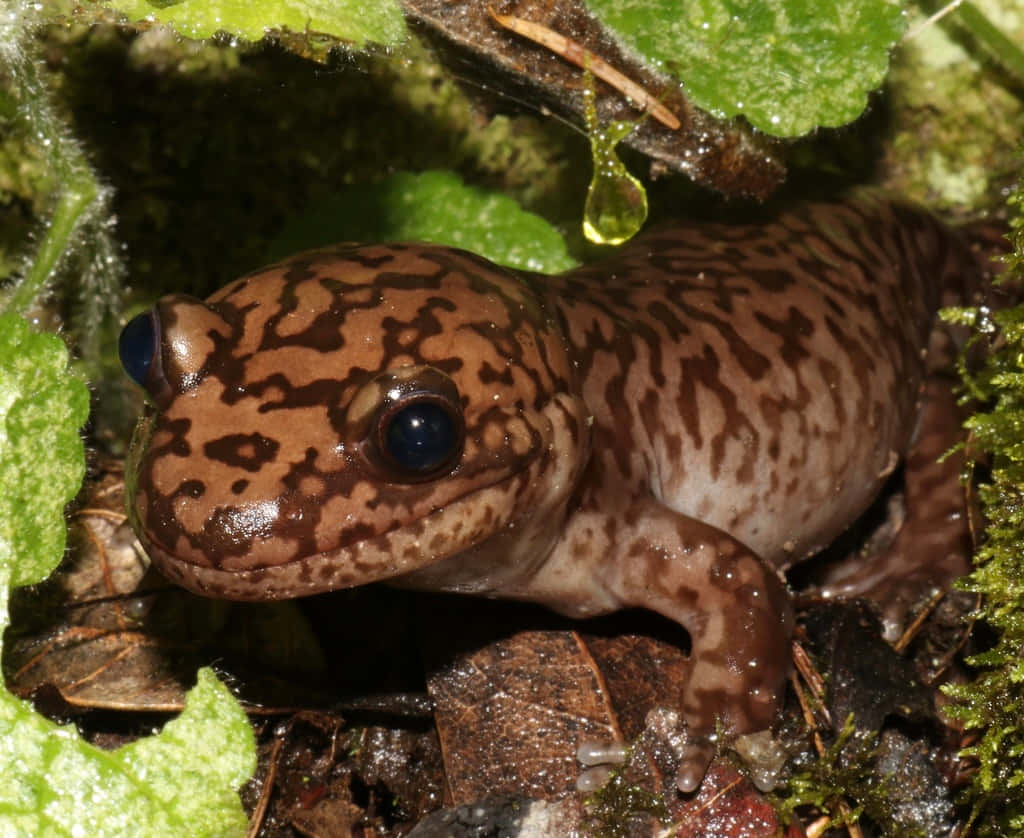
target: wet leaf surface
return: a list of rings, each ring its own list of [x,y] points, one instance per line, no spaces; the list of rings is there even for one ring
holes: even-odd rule
[[[495,11],[537,24],[575,41],[645,89],[679,119],[681,126],[677,131],[647,117],[621,94],[600,81],[597,86],[597,115],[602,125],[623,120],[639,122],[636,129],[622,142],[703,185],[729,195],[764,199],[779,185],[786,174],[780,147],[738,120],[718,120],[685,100],[678,82],[644,64],[623,49],[615,38],[579,3],[566,0],[551,2],[506,2],[495,5]],[[502,27],[493,19],[488,2],[447,2],[443,0],[405,0],[403,6],[408,19],[438,44],[458,77],[469,78],[475,86],[502,91],[502,96],[538,110],[548,109],[580,126],[584,126],[584,72],[548,49]]]
[[[66,703],[80,707],[173,711],[182,709],[186,689],[196,672],[196,661],[176,659],[171,647],[160,648],[160,639],[144,630],[142,622],[153,601],[147,589],[168,587],[162,579],[146,580],[148,562],[135,550],[135,538],[123,512],[123,483],[119,474],[111,472],[95,485],[90,496],[74,516],[70,539],[71,553],[52,578],[41,586],[16,593],[14,603],[16,634],[12,634],[4,659],[10,689],[18,695],[27,696],[44,686],[55,688]]]
[[[860,729],[879,730],[887,718],[894,715],[910,720],[934,719],[934,692],[918,682],[912,660],[900,655],[881,638],[881,625],[877,617],[865,603],[853,602],[812,609],[805,624],[809,636],[813,637],[825,670],[830,673],[827,695],[827,705],[834,723],[840,727],[851,713]]]
[[[582,803],[577,799],[566,798],[554,801],[540,800],[518,797],[499,797],[495,796],[457,807],[443,809],[429,815],[409,833],[409,838],[476,838],[493,835],[514,835],[518,838],[548,838],[552,836],[579,834],[584,818]]]
[[[857,732],[848,747],[844,746],[832,770],[850,798],[862,807],[867,830],[877,829],[881,835],[950,835],[955,823],[953,802],[962,765],[956,755],[962,743],[956,730],[945,726],[935,710],[942,700],[936,688],[921,683],[918,674],[922,667],[912,654],[898,652],[881,638],[881,623],[875,608],[864,602],[819,603],[807,611],[801,624],[820,663],[825,687],[822,708],[826,715],[821,727],[832,729],[827,741],[831,741],[851,718]],[[938,632],[930,639],[944,635],[940,618]]]
[[[886,778],[892,809],[893,831],[900,834],[943,835],[953,834],[955,823],[948,777],[944,775],[943,769],[948,768],[952,754],[949,749],[933,746],[912,730],[888,729],[883,732],[879,742],[878,769],[880,776]]]
[[[564,834],[568,832],[543,832],[554,823],[589,829],[589,834],[644,835],[667,823],[680,835],[777,836],[779,823],[769,802],[725,759],[717,759],[697,795],[682,797],[674,791],[675,761],[647,723],[651,711],[675,705],[678,687],[688,673],[685,632],[653,616],[638,612],[582,623],[558,620],[545,613],[508,604],[454,600],[450,608],[430,609],[428,648],[450,657],[432,668],[428,678],[453,809],[429,822],[452,829],[451,835],[478,834],[471,814],[481,802],[483,823],[489,827],[507,821],[511,799],[519,803],[517,826],[527,835]],[[567,800],[554,807],[526,805],[539,799],[573,799],[582,767],[575,757],[580,743],[622,743],[640,739],[617,777],[582,810]],[[544,631],[514,629],[522,623],[547,625]]]
[[[696,796],[679,805],[673,813],[672,822],[675,829],[674,835],[680,838],[701,838],[705,836],[722,836],[726,838],[766,838],[779,835],[782,828],[772,807],[765,799],[736,769],[718,761],[712,767]],[[793,826],[786,831],[787,838],[795,838],[804,834],[800,826]]]
[[[889,54],[906,27],[904,5],[893,0],[815,0],[758,0],[754,2],[722,2],[718,0],[692,0],[688,3],[614,0],[592,0],[596,11],[640,54],[663,63],[687,83],[691,96],[709,111],[731,115],[742,112],[757,128],[778,136],[800,136],[819,126],[838,126],[853,121],[866,107],[868,93],[880,87],[888,69]]]
[[[351,725],[338,713],[301,711],[278,722],[260,725],[260,769],[241,794],[262,836],[295,835],[381,835],[404,834],[410,825],[440,806],[444,783],[436,735],[428,725],[405,729],[372,725]]]
[[[428,688],[436,704],[435,716],[445,755],[449,787],[455,803],[464,803],[492,794],[523,793],[531,797],[548,797],[573,790],[580,770],[575,757],[580,740],[622,741],[595,663],[572,632],[531,632],[520,633],[486,645],[473,654],[462,656],[429,677]]]
[[[685,683],[690,671],[689,660],[686,653],[689,648],[689,637],[680,627],[644,612],[634,612],[629,615],[634,631],[647,633],[616,634],[611,631],[595,634],[588,623],[581,639],[602,675],[617,723],[627,741],[639,736],[645,730],[647,713],[653,708],[674,706],[678,699],[678,685]],[[609,628],[614,628],[615,621],[608,621]]]

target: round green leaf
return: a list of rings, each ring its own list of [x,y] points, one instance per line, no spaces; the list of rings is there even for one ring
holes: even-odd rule
[[[904,14],[900,0],[661,0],[590,0],[589,7],[629,45],[649,61],[679,78],[692,102],[722,118],[743,114],[756,128],[776,136],[800,136],[819,126],[838,126],[856,119],[865,108],[868,93],[881,85],[888,68],[889,52],[904,30]]]
[[[399,172],[372,184],[348,187],[331,199],[312,208],[288,225],[273,244],[268,258],[280,259],[296,251],[343,241],[415,241],[446,245],[469,250],[505,266],[548,273],[560,272],[576,265],[568,253],[564,239],[545,219],[526,211],[509,196],[467,185],[453,172],[439,170],[420,173]]]

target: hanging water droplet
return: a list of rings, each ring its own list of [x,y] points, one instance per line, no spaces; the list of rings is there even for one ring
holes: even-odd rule
[[[641,182],[629,173],[615,151],[615,146],[636,127],[633,122],[614,122],[606,126],[598,126],[593,75],[587,73],[584,91],[585,114],[591,147],[593,171],[584,208],[583,229],[586,238],[594,243],[617,245],[629,239],[639,231],[647,217],[648,208],[646,192]]]

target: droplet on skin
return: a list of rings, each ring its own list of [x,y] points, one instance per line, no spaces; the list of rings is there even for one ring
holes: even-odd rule
[[[628,755],[628,749],[622,743],[594,741],[582,741],[577,749],[576,758],[582,765],[591,766],[611,763],[620,764],[624,762]]]
[[[773,737],[770,730],[765,730],[739,736],[733,744],[733,749],[746,762],[751,779],[759,790],[763,792],[772,791],[778,784],[787,759],[787,754],[780,744]]]
[[[579,792],[586,793],[591,793],[605,786],[611,778],[614,769],[606,765],[586,769],[581,772],[576,782],[576,787]]]

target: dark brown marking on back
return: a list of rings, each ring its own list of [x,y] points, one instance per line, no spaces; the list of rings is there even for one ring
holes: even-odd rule
[[[239,467],[250,472],[257,472],[264,465],[273,461],[281,444],[259,433],[231,434],[206,443],[203,448],[205,456],[212,460]]]

